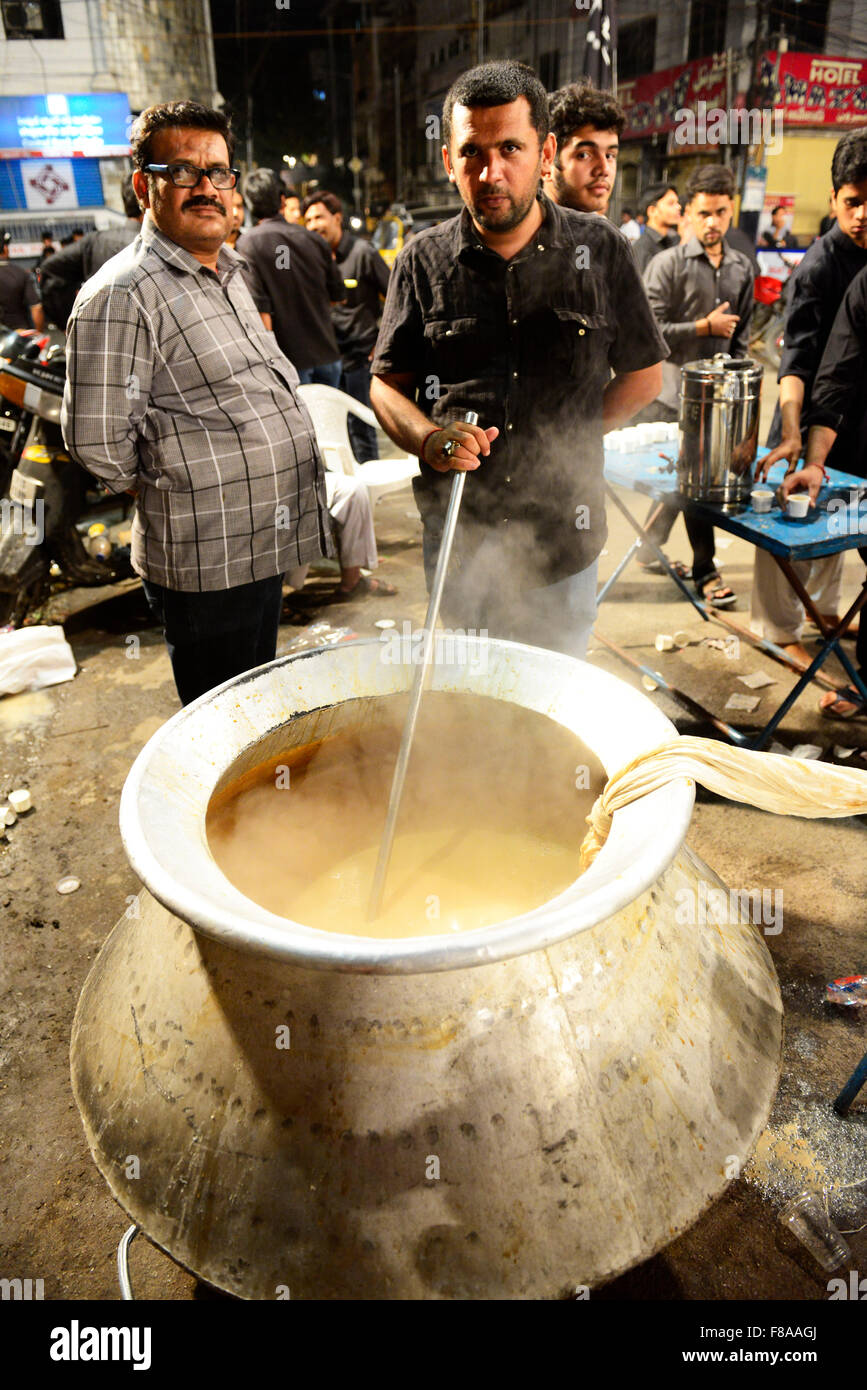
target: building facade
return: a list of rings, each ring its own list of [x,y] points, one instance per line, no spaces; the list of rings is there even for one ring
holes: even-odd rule
[[[74,227],[92,228],[122,217],[119,186],[128,167],[129,125],[134,115],[154,102],[188,97],[212,105],[219,101],[208,0],[0,0],[0,220],[13,234],[11,253],[26,257],[38,253],[43,226],[59,237]]]
[[[731,165],[742,187],[748,166],[758,161],[763,172],[766,199],[784,201],[793,209],[795,235],[808,240],[826,211],[833,146],[845,129],[867,122],[867,4],[856,0],[618,0],[617,93],[628,113],[612,213],[635,202],[643,188],[663,177],[683,187],[694,165],[719,159]],[[582,76],[589,3],[553,5],[547,0],[327,0],[324,9],[335,30],[353,21],[352,60],[353,86],[344,103],[355,105],[355,143],[365,198],[387,201],[398,193],[409,203],[435,203],[452,197],[443,168],[437,124],[445,94],[458,74],[482,58],[513,57],[531,64],[550,91]],[[756,112],[752,123],[737,117],[723,134],[706,125],[692,141],[677,120],[677,111],[699,112],[705,110]],[[775,125],[761,127],[760,112],[780,111]],[[772,139],[751,138],[763,129]]]

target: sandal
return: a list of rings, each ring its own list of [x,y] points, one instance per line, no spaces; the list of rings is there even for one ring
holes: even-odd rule
[[[665,575],[667,571],[660,560],[656,559],[650,562],[638,561],[639,568],[645,573],[656,575]],[[692,569],[678,560],[668,560],[669,566],[681,580],[692,579]]]
[[[342,602],[347,601],[355,597],[370,595],[382,597],[394,597],[398,592],[397,588],[383,580],[370,576],[362,575],[352,589],[348,590],[338,587],[332,601]]]
[[[821,698],[819,704],[820,713],[824,718],[847,720],[863,717],[867,714],[867,707],[855,690],[845,689],[836,693],[828,691]]]
[[[712,607],[719,609],[726,609],[734,606],[737,601],[737,597],[733,590],[726,586],[719,571],[714,571],[709,574],[696,586],[699,597]]]

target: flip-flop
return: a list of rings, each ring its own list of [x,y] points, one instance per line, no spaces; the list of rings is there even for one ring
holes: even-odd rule
[[[735,605],[737,601],[737,596],[724,582],[719,572],[713,572],[705,577],[697,587],[697,591],[700,598],[711,606],[718,609],[726,609]],[[716,584],[716,588],[710,588],[711,584]]]
[[[667,572],[661,561],[656,559],[650,562],[637,561],[642,572],[654,575],[663,575]],[[687,580],[692,577],[692,569],[678,560],[668,562],[671,568],[680,579]]]
[[[362,575],[352,589],[348,591],[338,587],[333,601],[347,601],[355,597],[370,595],[381,597],[394,597],[398,592],[397,588],[382,579],[371,576]]]
[[[819,707],[822,716],[829,719],[849,720],[864,717],[867,713],[867,707],[855,691],[845,690],[835,693],[832,698],[825,703],[826,696],[821,697]],[[831,695],[832,691],[825,694]],[[851,695],[852,699],[846,698]]]

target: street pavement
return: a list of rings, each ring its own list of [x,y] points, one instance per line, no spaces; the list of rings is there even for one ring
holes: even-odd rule
[[[23,784],[32,789],[34,809],[9,830],[9,844],[0,847],[0,899],[5,967],[0,998],[0,1131],[11,1138],[0,1158],[0,1273],[45,1278],[45,1297],[116,1299],[115,1249],[127,1224],[90,1159],[69,1086],[68,1042],[75,1002],[96,954],[139,886],[124,856],[117,827],[118,798],[129,767],[148,737],[179,708],[165,648],[135,585],[126,592],[70,615],[65,626],[80,669],[70,684],[0,700],[0,794]],[[781,889],[785,898],[782,931],[765,937],[780,977],[787,1017],[782,1082],[766,1134],[751,1165],[694,1227],[656,1257],[599,1292],[605,1299],[825,1299],[827,1276],[778,1224],[777,1211],[818,1171],[833,1189],[866,1177],[863,1144],[866,1097],[846,1121],[832,1115],[829,1104],[865,1050],[860,1021],[823,1003],[825,981],[864,970],[865,820],[811,821],[772,816],[700,791],[686,843],[732,888]],[[669,681],[733,724],[764,717],[796,679],[786,669],[745,643],[722,650],[701,640],[729,635],[722,625],[704,622],[666,578],[648,577],[632,566],[601,609],[596,628],[642,663],[656,665]],[[286,650],[314,620],[372,637],[378,617],[422,626],[426,604],[421,565],[421,530],[409,490],[384,499],[375,511],[383,577],[399,587],[397,597],[330,603],[337,576],[331,565],[314,571],[302,595],[288,595],[279,649]],[[778,731],[782,747],[811,743],[830,761],[841,746],[867,775],[867,722],[839,723],[819,717],[817,687],[803,696]],[[139,1297],[185,1299],[204,1296],[194,1279],[142,1239],[133,1246],[132,1269]],[[738,593],[738,615],[747,619],[753,554],[747,543],[721,536],[718,556],[726,579]],[[771,677],[754,716],[725,710],[730,693],[747,689],[736,677],[761,671]],[[632,538],[614,508],[599,577],[604,580]],[[660,690],[647,694],[685,734],[713,732]],[[640,689],[642,677],[607,650],[594,636],[589,659]],[[681,629],[693,640],[683,650],[658,654],[653,639]],[[845,592],[854,597],[864,577],[863,564],[852,553],[846,558]],[[682,522],[678,521],[667,551],[690,559]],[[61,897],[54,886],[67,873],[82,880],[79,891]],[[848,1238],[864,1269],[867,1235]],[[646,500],[626,495],[626,502],[643,516]]]

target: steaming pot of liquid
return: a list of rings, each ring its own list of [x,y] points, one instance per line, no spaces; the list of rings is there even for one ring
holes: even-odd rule
[[[780,1070],[781,1008],[777,979],[763,941],[751,924],[697,924],[683,906],[721,883],[684,845],[694,787],[681,779],[617,813],[609,840],[590,869],[540,903],[483,926],[397,937],[355,935],[296,922],[247,897],[219,868],[208,841],[208,815],[227,788],[273,759],[376,723],[382,708],[409,689],[412,668],[384,663],[379,642],[359,642],[280,659],[203,696],[154,734],[130,772],[121,802],[121,830],[131,863],[145,886],[104,945],[81,994],[71,1041],[73,1086],[93,1156],[118,1201],[155,1243],[206,1281],[246,1298],[273,1298],[281,1285],[295,1298],[554,1298],[610,1278],[652,1254],[688,1227],[727,1185],[731,1155],[744,1162],[766,1122]],[[649,701],[616,678],[565,656],[505,642],[468,642],[468,651],[434,668],[433,691],[497,701],[554,722],[557,737],[577,734],[609,773],[676,733]],[[128,1177],[130,1152],[141,1157],[139,1178]],[[505,748],[504,763],[520,768],[515,748]]]

